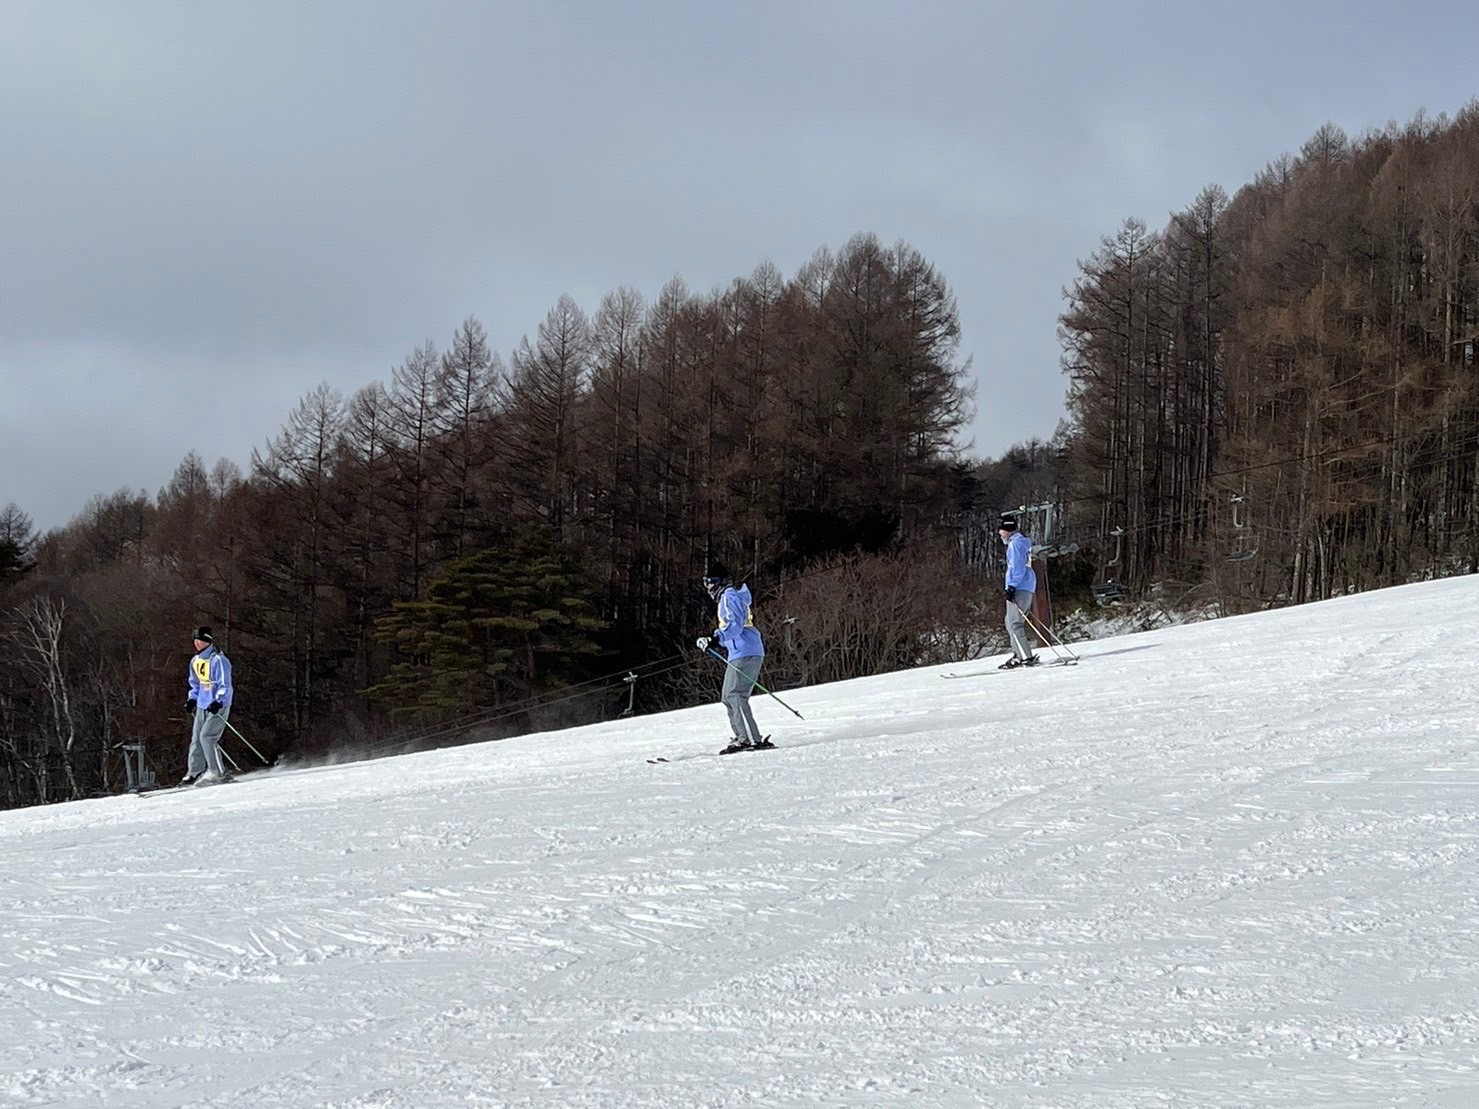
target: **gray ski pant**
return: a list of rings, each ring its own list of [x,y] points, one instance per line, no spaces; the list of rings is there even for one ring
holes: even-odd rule
[[[188,756],[187,773],[190,777],[196,777],[208,770],[217,775],[225,773],[218,743],[225,731],[229,707],[223,707],[217,715],[208,714],[203,706],[197,706]]]
[[[1007,602],[1005,624],[1015,654],[1023,660],[1033,658],[1033,649],[1031,640],[1023,613],[1031,610],[1034,592],[1018,589],[1015,594],[1015,600]]]
[[[763,662],[763,655],[729,660],[721,698],[728,712],[733,736],[740,739],[747,739],[754,744],[762,738],[748,703]]]

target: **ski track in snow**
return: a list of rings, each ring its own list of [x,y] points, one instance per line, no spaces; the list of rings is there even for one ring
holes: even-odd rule
[[[724,718],[719,707],[349,766],[254,774],[231,786],[0,813],[0,1106],[321,1106],[345,1109],[451,1106],[1479,1106],[1479,700],[1469,651],[1479,618],[1479,578],[1470,577],[1082,645],[1082,667],[1019,672],[982,682],[940,682],[944,667],[790,692],[804,723],[757,699],[780,750],[648,766],[645,758],[716,749]]]

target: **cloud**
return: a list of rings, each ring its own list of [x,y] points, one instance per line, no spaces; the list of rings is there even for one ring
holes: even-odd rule
[[[567,290],[593,310],[601,293],[627,283],[651,295],[675,272],[703,291],[772,260],[785,271],[860,230],[910,241],[938,265],[959,296],[967,355],[981,381],[975,448],[996,454],[1021,437],[1050,434],[1063,410],[1055,323],[1074,265],[1128,214],[1157,225],[1211,180],[1235,188],[1272,157],[1296,146],[1328,117],[1351,127],[1460,105],[1469,95],[1465,66],[1432,66],[1424,26],[1375,6],[1257,4],[1203,11],[1144,0],[1114,6],[959,2],[556,5],[265,2],[242,6],[12,2],[0,5],[0,208],[9,216],[0,261],[0,497],[55,525],[116,483],[158,488],[189,449],[240,460],[278,429],[297,398],[323,379],[348,393],[380,377],[428,336],[443,344],[466,315],[477,315],[505,354]],[[1474,14],[1455,4],[1446,17],[1455,43]]]

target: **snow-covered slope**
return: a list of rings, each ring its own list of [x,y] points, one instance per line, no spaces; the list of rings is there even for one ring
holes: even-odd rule
[[[1083,665],[942,682],[939,668],[792,692],[805,723],[758,700],[778,751],[649,766],[646,757],[714,750],[727,733],[719,707],[390,760],[251,776],[236,785],[0,814],[0,1104],[8,1106],[978,1106],[1466,1106],[1479,1104],[1479,700],[1474,649],[1479,578],[1464,578],[1085,645]]]

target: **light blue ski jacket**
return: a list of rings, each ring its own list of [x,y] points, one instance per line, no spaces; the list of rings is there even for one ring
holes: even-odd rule
[[[718,643],[726,649],[730,660],[751,657],[763,657],[765,653],[761,635],[754,626],[751,605],[751,594],[747,585],[727,588],[720,596],[718,603],[718,627],[715,637]]]
[[[204,707],[215,701],[220,701],[225,708],[231,706],[233,693],[231,666],[226,656],[212,644],[191,659],[189,678],[189,697],[199,707]]]
[[[1018,532],[1013,534],[1006,544],[1006,556],[1007,566],[1004,585],[1021,590],[1036,592],[1037,585],[1035,573],[1030,564],[1031,540],[1024,534]]]

